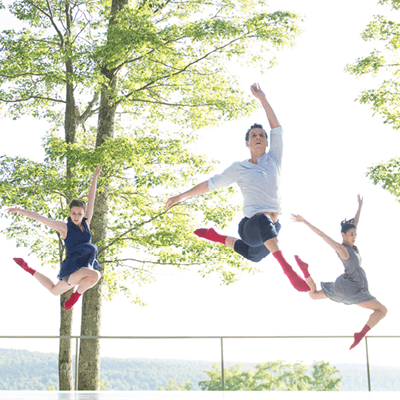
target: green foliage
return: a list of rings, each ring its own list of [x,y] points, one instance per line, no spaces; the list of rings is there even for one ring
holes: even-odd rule
[[[107,390],[107,386],[109,386],[109,382],[104,380],[105,379],[100,379],[100,391],[104,391]]]
[[[328,363],[322,362],[316,362],[312,365],[311,376],[308,372],[308,366],[298,363],[292,364],[279,361],[261,363],[255,366],[255,372],[251,370],[242,371],[243,364],[237,364],[224,369],[224,376],[225,390],[230,391],[236,391],[240,390],[249,391],[268,391],[272,390],[291,391],[293,390],[298,391],[302,390],[313,391],[330,391],[339,390],[339,388],[342,377],[332,376],[340,371],[335,367],[331,367]],[[214,364],[211,370],[206,372],[211,380],[198,382],[203,391],[222,390],[222,385],[221,370],[217,364]]]
[[[175,380],[171,379],[165,386],[166,387],[158,387],[158,390],[175,391],[187,391],[191,390],[193,385],[191,381],[187,379],[186,379],[182,382],[178,384]]]
[[[358,77],[369,75],[381,76],[385,78],[380,85],[376,88],[364,90],[358,99],[361,104],[366,104],[370,105],[374,116],[377,114],[382,116],[384,123],[390,124],[395,129],[400,129],[400,82],[398,78],[400,74],[400,24],[389,18],[378,14],[368,25],[361,36],[364,41],[373,41],[377,47],[367,56],[358,58],[354,64],[347,64],[346,71]],[[379,5],[391,4],[393,16],[398,13],[400,5],[399,1],[380,0]]]
[[[0,100],[8,114],[16,118],[26,114],[49,119],[55,127],[64,124],[63,112],[66,99],[66,85],[72,88],[77,108],[77,124],[88,123],[95,127],[95,122],[87,119],[98,112],[98,96],[101,88],[118,74],[117,91],[111,101],[136,119],[141,118],[149,125],[167,121],[194,128],[198,128],[248,114],[254,110],[256,103],[244,98],[237,77],[232,75],[232,66],[238,63],[254,65],[263,70],[273,65],[275,60],[272,50],[292,46],[300,32],[298,15],[288,12],[264,13],[266,5],[263,0],[220,1],[162,2],[132,1],[112,17],[113,23],[109,24],[111,2],[90,1],[83,3],[34,0],[36,1],[17,0],[8,6],[9,11],[27,26],[20,30],[3,30],[0,36],[0,47],[4,50],[0,63]]]
[[[378,4],[382,5],[386,5],[387,4],[392,6],[392,10],[393,9],[397,10],[400,9],[400,0],[379,0],[378,3]]]
[[[58,388],[58,378],[57,355],[49,353],[30,352],[25,350],[5,349],[0,349],[0,373],[1,377],[0,384],[0,390],[55,390],[53,388]]]
[[[376,75],[385,77],[379,87],[372,89],[364,90],[358,99],[361,104],[369,104],[373,112],[373,115],[378,114],[382,116],[385,123],[389,124],[396,130],[400,129],[400,82],[399,78],[400,74],[400,23],[394,21],[386,17],[377,15],[368,25],[362,34],[362,38],[366,41],[373,41],[380,46],[380,50],[374,49],[369,56],[357,59],[356,63],[346,67],[347,71],[358,77],[365,75]],[[366,174],[373,182],[375,185],[379,184],[387,191],[395,196],[400,203],[399,158],[395,158],[389,161],[369,168]],[[396,0],[380,0],[378,4],[385,5],[391,5],[394,17],[400,8],[400,1]]]
[[[375,166],[370,167],[366,175],[373,181],[374,185],[381,185],[383,189],[387,191],[396,197],[397,201],[400,202],[400,158],[398,157],[392,159],[387,162],[379,164]]]
[[[161,387],[165,387],[170,381],[183,382],[189,381],[193,382],[192,390],[200,390],[197,382],[207,380],[207,375],[203,372],[211,368],[211,362],[203,361],[145,359],[115,358],[101,358],[101,381],[109,382],[105,390],[156,390]],[[12,349],[0,349],[0,390],[46,390],[54,385],[55,390],[59,390],[58,381],[57,353],[43,353]],[[366,368],[365,364],[343,364],[337,366],[342,376],[340,391],[366,391],[368,387]],[[400,372],[399,368],[370,365],[372,390],[377,391],[400,391],[400,382],[398,378]],[[246,364],[244,369],[254,369],[254,364]],[[319,365],[324,365],[322,361]]]

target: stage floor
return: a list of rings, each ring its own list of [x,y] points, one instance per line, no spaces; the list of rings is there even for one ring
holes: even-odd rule
[[[237,392],[217,392],[183,391],[179,392],[167,391],[112,391],[90,392],[68,392],[46,391],[0,391],[0,400],[176,400],[272,400],[367,400],[400,400],[400,392],[294,392],[296,391],[284,392],[274,392],[270,391],[260,392],[249,392],[243,391]]]

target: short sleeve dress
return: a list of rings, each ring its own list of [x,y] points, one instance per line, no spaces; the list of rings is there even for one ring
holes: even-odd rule
[[[366,274],[361,265],[362,260],[359,251],[356,246],[350,246],[346,244],[343,244],[348,250],[350,257],[348,260],[341,260],[345,268],[345,273],[338,277],[335,282],[321,282],[321,286],[324,293],[331,300],[348,305],[357,304],[375,299],[370,293],[368,289],[368,283]]]
[[[68,226],[67,236],[64,240],[66,248],[66,259],[62,261],[62,265],[59,273],[57,277],[59,280],[70,275],[79,269],[83,267],[99,270],[101,267],[97,259],[98,250],[96,245],[92,243],[92,236],[87,223],[87,218],[83,218],[82,223],[83,231],[68,218],[67,228]]]

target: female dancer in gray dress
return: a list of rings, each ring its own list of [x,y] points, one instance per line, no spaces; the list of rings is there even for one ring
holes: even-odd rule
[[[361,331],[354,334],[354,341],[350,349],[354,348],[359,343],[369,330],[375,326],[387,314],[387,308],[369,293],[367,280],[365,272],[361,266],[361,257],[357,248],[354,244],[357,236],[357,226],[359,219],[363,202],[362,198],[358,194],[358,201],[359,205],[355,218],[341,223],[342,227],[341,231],[343,239],[343,244],[336,242],[321,231],[312,225],[301,216],[292,214],[292,219],[297,222],[303,222],[314,232],[325,240],[337,253],[345,268],[345,273],[337,278],[335,282],[321,282],[322,290],[317,290],[316,286],[308,271],[308,265],[295,255],[296,260],[304,275],[306,281],[312,289],[308,293],[313,300],[324,299],[328,298],[334,301],[349,305],[356,304],[360,306],[374,311],[369,318],[367,323]]]

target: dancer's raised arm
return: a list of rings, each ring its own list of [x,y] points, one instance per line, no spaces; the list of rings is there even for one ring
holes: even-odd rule
[[[357,227],[359,220],[363,203],[363,199],[358,193],[358,205],[359,203],[358,209],[354,218],[354,225],[356,225]]]
[[[93,177],[91,186],[89,191],[87,207],[85,215],[87,219],[87,223],[90,224],[90,222],[93,216],[94,203],[96,194],[97,184],[97,179],[101,172],[102,166],[103,165],[99,164],[96,169]]]
[[[266,113],[270,127],[272,129],[280,126],[279,122],[271,106],[267,100],[265,94],[261,89],[259,84],[255,83],[251,85],[251,91],[254,96],[258,99],[259,99]]]
[[[291,219],[296,222],[302,222],[307,226],[315,233],[318,235],[329,245],[338,253],[341,259],[345,260],[349,259],[349,255],[348,251],[345,246],[335,241],[328,236],[323,232],[311,224],[300,215],[298,215],[292,214],[292,215]]]
[[[60,233],[63,238],[65,238],[67,233],[67,225],[64,221],[54,220],[50,219],[36,212],[31,211],[19,208],[8,208],[7,210],[8,214],[19,213],[29,218],[33,219],[46,225]]]
[[[188,197],[192,197],[204,194],[210,191],[208,184],[208,181],[205,181],[182,193],[176,196],[174,196],[168,199],[166,203],[166,209],[170,208],[184,199]]]

